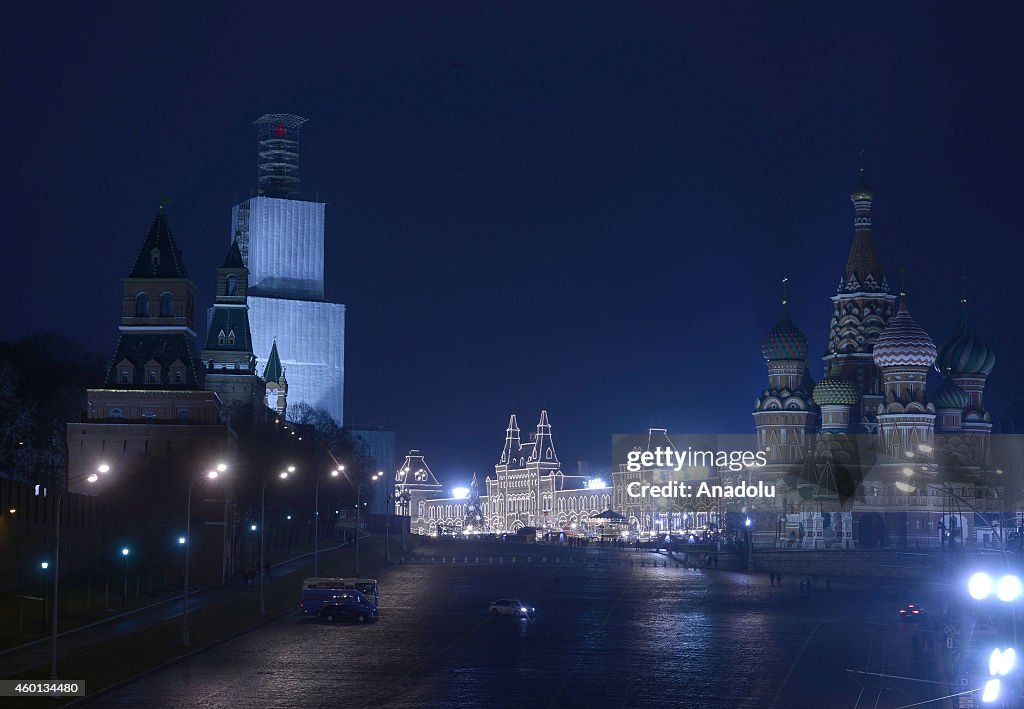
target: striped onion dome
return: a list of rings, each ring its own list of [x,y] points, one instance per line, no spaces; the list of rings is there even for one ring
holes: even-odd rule
[[[955,383],[950,375],[947,375],[942,384],[933,394],[931,398],[932,403],[939,409],[957,409],[961,410],[965,408],[969,401],[969,396]]]
[[[852,406],[859,401],[860,393],[852,382],[838,375],[831,374],[816,385],[813,390],[812,397],[817,405],[841,405]]]
[[[995,353],[981,338],[977,336],[970,324],[965,310],[959,324],[950,339],[942,348],[938,357],[938,365],[943,372],[951,370],[954,375],[965,374],[990,374],[994,368],[995,362]]]
[[[782,316],[776,325],[770,330],[762,344],[762,354],[767,361],[784,360],[806,360],[808,353],[807,338],[791,320],[788,313],[788,309],[785,309]]]
[[[876,340],[873,350],[873,360],[878,367],[914,366],[929,367],[935,363],[937,355],[936,346],[926,331],[917,324],[910,315],[904,298],[897,313]]]

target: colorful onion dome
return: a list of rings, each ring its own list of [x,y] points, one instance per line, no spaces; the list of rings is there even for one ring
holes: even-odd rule
[[[931,400],[937,409],[956,409],[961,410],[965,408],[969,401],[969,395],[955,383],[950,375],[947,375],[942,384],[932,395]]]
[[[958,326],[939,354],[937,363],[943,372],[951,370],[954,375],[965,374],[980,374],[987,375],[991,373],[995,365],[995,353],[973,330],[970,324],[965,310]]]
[[[853,189],[850,196],[852,201],[873,200],[873,191],[866,181],[862,170],[857,184]]]
[[[762,353],[767,361],[784,360],[806,360],[808,353],[807,338],[792,321],[789,316],[788,310],[784,310],[783,314],[779,321],[768,333],[762,345]]]
[[[913,366],[930,367],[935,363],[937,355],[936,346],[926,331],[915,322],[910,314],[904,298],[897,313],[876,340],[873,350],[873,360],[878,367]]]
[[[851,406],[856,404],[860,398],[860,393],[852,382],[838,375],[830,375],[814,386],[812,397],[819,406],[826,405],[842,405]]]

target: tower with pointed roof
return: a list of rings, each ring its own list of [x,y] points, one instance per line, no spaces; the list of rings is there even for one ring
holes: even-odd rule
[[[287,409],[288,381],[285,375],[285,369],[282,365],[275,338],[263,374],[265,385],[267,407],[273,411],[279,416],[285,417]]]
[[[860,178],[850,195],[854,210],[854,233],[849,255],[836,292],[832,297],[833,308],[825,357],[826,373],[836,372],[856,387],[860,395],[859,400],[850,410],[850,424],[854,432],[874,431],[876,411],[884,396],[880,374],[872,356],[874,344],[894,313],[895,296],[891,293],[875,247],[872,226],[873,191],[867,183],[861,170]]]
[[[774,476],[794,464],[799,464],[807,447],[808,437],[814,434],[817,411],[812,396],[813,384],[808,369],[808,347],[806,337],[790,318],[788,307],[788,294],[785,289],[787,283],[783,280],[782,316],[765,338],[762,345],[762,351],[768,370],[768,386],[755,402],[754,417],[757,434],[758,448],[766,453],[768,464],[759,470],[762,475]]]
[[[995,353],[975,332],[968,319],[966,284],[961,297],[961,316],[958,324],[938,355],[936,367],[947,375],[950,382],[943,385],[944,390],[949,391],[954,387],[967,398],[960,411],[960,429],[969,457],[978,463],[988,463],[992,423],[992,419],[984,404],[983,396],[987,378],[995,368]],[[949,408],[955,406],[959,397],[947,396]]]
[[[253,352],[246,297],[248,290],[248,270],[243,263],[237,241],[233,241],[223,264],[217,271],[216,294],[202,356],[207,389],[217,392],[228,411],[248,407],[258,419],[265,418],[266,385],[256,372],[256,359]]]
[[[103,492],[111,523],[142,545],[158,545],[165,540],[160,531],[181,523],[178,496],[193,480],[196,473],[220,462],[230,464],[236,454],[237,438],[224,416],[219,393],[209,390],[197,349],[195,322],[196,288],[189,276],[162,206],[150,225],[123,284],[117,344],[102,385],[86,390],[87,406],[84,418],[66,425],[69,476],[82,479],[104,462],[117,474],[118,484]],[[199,501],[193,497],[194,537],[193,572],[203,583],[220,584],[232,568],[231,486],[222,484],[209,488]],[[93,492],[82,482],[69,488],[75,492]]]
[[[882,373],[884,397],[877,410],[879,449],[881,460],[904,465],[906,451],[917,451],[920,445],[930,446],[934,444],[935,407],[926,398],[926,380],[928,371],[936,361],[937,351],[934,343],[925,330],[916,323],[910,314],[902,284],[898,311],[877,339],[873,349],[873,360]]]

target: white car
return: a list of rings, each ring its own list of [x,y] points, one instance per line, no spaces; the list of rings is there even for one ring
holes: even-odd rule
[[[492,616],[505,615],[521,617],[530,617],[535,611],[534,607],[527,606],[517,599],[510,599],[505,598],[494,601],[490,605],[490,613]]]

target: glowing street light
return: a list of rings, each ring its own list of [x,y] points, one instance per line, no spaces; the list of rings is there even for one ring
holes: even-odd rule
[[[452,492],[454,499],[463,499],[468,498],[469,494],[469,488],[465,487],[455,487]]]
[[[96,468],[97,473],[84,474],[68,479],[68,485],[60,489],[57,496],[55,519],[54,567],[53,582],[53,591],[51,633],[51,666],[50,679],[58,680],[57,667],[57,654],[59,607],[59,596],[60,530],[61,510],[63,498],[71,483],[85,480],[91,484],[97,482],[100,474],[104,474],[110,471],[110,466],[102,461]],[[9,513],[15,514],[16,509],[12,508]]]
[[[264,578],[266,569],[264,553],[265,545],[265,494],[266,488],[270,481],[270,477],[263,483],[261,495],[260,548],[259,591],[260,609],[260,613],[265,615],[265,609]],[[296,469],[294,465],[289,465],[286,470],[279,473],[278,477],[283,480],[288,478],[289,473],[294,473]]]
[[[43,570],[47,570],[49,566],[49,563],[45,561],[42,561],[40,565]]]
[[[183,646],[190,647],[190,640],[188,624],[189,572],[190,535],[191,527],[191,496],[194,486],[203,479],[213,480],[228,469],[227,463],[219,462],[215,468],[210,470],[202,477],[193,480],[188,489],[186,508],[186,522],[185,537],[179,537],[179,544],[183,545],[184,551],[183,594],[182,633],[181,637]]]

